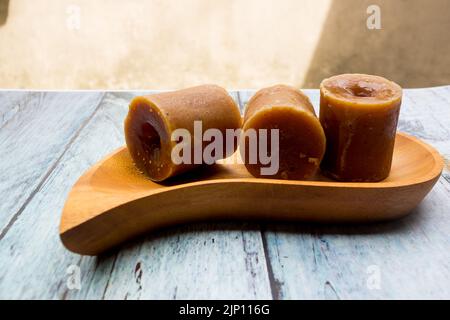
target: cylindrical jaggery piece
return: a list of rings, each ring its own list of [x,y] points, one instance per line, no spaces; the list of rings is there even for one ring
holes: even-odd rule
[[[135,164],[139,170],[146,174],[154,181],[161,181],[178,174],[184,172],[204,163],[202,158],[200,164],[194,157],[194,149],[197,142],[194,141],[194,121],[201,121],[202,132],[211,129],[218,129],[225,138],[225,129],[231,129],[235,130],[241,127],[241,118],[239,108],[224,88],[213,85],[203,85],[182,90],[136,97],[131,101],[128,114],[125,120],[125,136],[128,149]],[[171,136],[175,129],[185,129],[189,131],[191,139],[190,163],[175,164],[171,157],[172,151],[179,141],[172,141]],[[226,151],[224,146],[223,157],[229,156]],[[202,141],[201,148],[208,144]],[[233,151],[238,147],[236,142]]]
[[[384,180],[389,174],[392,161],[396,131],[402,96],[402,90],[400,86],[382,77],[362,74],[344,74],[325,79],[320,85],[320,119],[326,135],[327,141],[326,153],[321,165],[322,169],[326,174],[339,181],[360,182],[374,182]]]
[[[308,97],[299,90],[286,85],[276,85],[258,91],[249,101],[245,110],[242,139],[247,139],[247,130],[254,128],[258,133],[260,129],[279,129],[279,168],[277,173],[273,175],[262,175],[261,168],[266,166],[259,161],[254,164],[249,163],[249,156],[250,150],[248,142],[241,141],[241,154],[243,146],[245,151],[243,156],[247,170],[256,177],[282,179],[303,180],[311,178],[317,170],[325,152],[325,135],[311,103]],[[269,143],[268,150],[271,150],[270,139],[266,139]]]

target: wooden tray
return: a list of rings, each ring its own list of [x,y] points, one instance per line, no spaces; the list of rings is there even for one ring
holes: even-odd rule
[[[95,255],[139,234],[162,227],[195,221],[234,219],[262,219],[331,222],[366,222],[398,218],[408,214],[426,196],[438,179],[443,168],[443,160],[435,149],[414,137],[399,132],[396,139],[391,175],[384,181],[376,183],[345,183],[332,181],[320,175],[312,181],[293,181],[253,178],[242,164],[219,164],[206,168],[202,168],[191,173],[162,184],[152,182],[136,170],[125,147],[114,152],[95,165],[80,178],[71,191],[63,210],[60,227],[60,238],[68,249],[79,254]]]

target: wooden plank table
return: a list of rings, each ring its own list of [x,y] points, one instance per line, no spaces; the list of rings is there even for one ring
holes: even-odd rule
[[[400,118],[399,129],[422,139],[436,147],[446,159],[444,173],[430,194],[410,216],[398,221],[368,225],[326,225],[240,222],[195,224],[168,229],[139,238],[99,257],[80,256],[66,251],[59,240],[58,228],[61,211],[70,188],[84,171],[114,149],[124,144],[123,123],[130,98],[143,92],[106,92],[84,91],[56,92],[22,91],[0,91],[0,298],[79,299],[195,299],[220,298],[288,299],[411,298],[450,298],[450,132],[450,86],[434,88],[406,90]],[[254,91],[230,92],[242,109]],[[317,90],[305,90],[317,108],[319,98]],[[80,288],[69,285],[76,275],[80,275]]]

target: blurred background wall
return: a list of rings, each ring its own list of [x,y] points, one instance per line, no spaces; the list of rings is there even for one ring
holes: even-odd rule
[[[230,88],[255,88],[280,82],[306,88],[316,88],[323,78],[339,73],[360,72],[382,75],[398,82],[405,87],[421,87],[450,84],[450,0],[127,0],[0,0],[0,88],[79,89],[156,89],[184,87],[201,83],[216,83]],[[366,25],[368,5],[378,5],[381,10],[381,29],[369,30]]]

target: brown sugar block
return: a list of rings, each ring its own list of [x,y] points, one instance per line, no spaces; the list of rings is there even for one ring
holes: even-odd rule
[[[402,90],[400,86],[382,77],[360,74],[344,74],[325,79],[320,85],[320,119],[327,138],[327,149],[321,168],[325,173],[335,179],[342,181],[365,182],[373,182],[385,179],[389,174],[392,160],[396,131],[402,96]]]
[[[128,114],[125,120],[125,136],[128,149],[134,162],[138,169],[147,175],[154,181],[161,181],[178,174],[184,172],[204,163],[202,158],[199,163],[194,157],[194,148],[198,140],[194,141],[194,121],[201,121],[202,132],[212,128],[220,131],[225,138],[226,129],[237,129],[241,127],[241,118],[238,106],[224,88],[213,85],[204,85],[186,89],[170,92],[136,97],[131,101]],[[190,159],[189,163],[175,164],[171,156],[173,148],[181,141],[172,141],[172,133],[177,129],[186,129],[190,135],[191,141]],[[201,149],[209,143],[200,140]],[[228,156],[226,152],[224,143],[223,157]],[[231,152],[237,149],[237,142]]]
[[[325,152],[325,135],[311,103],[307,96],[300,91],[292,87],[284,85],[276,85],[258,91],[249,101],[244,115],[243,136],[246,142],[241,142],[241,152],[245,149],[244,159],[246,167],[251,174],[256,177],[283,179],[303,180],[311,178],[317,170]],[[279,129],[279,169],[274,175],[263,175],[261,169],[266,166],[259,160],[253,164],[249,162],[251,154],[250,140],[247,136],[249,128],[257,131],[258,140],[260,138],[259,129]],[[268,137],[269,146],[267,150],[271,151],[271,141]],[[271,133],[266,133],[269,138]]]

